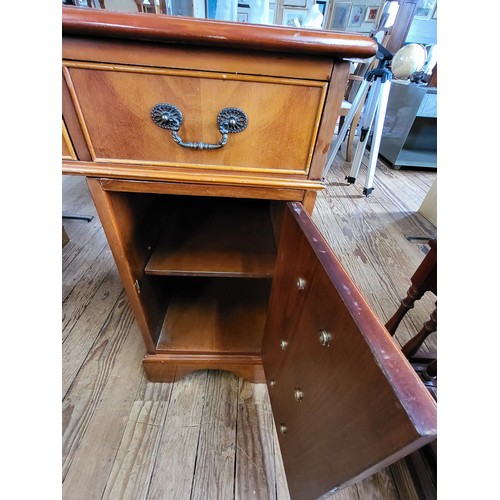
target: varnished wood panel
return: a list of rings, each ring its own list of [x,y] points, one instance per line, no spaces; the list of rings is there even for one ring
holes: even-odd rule
[[[123,283],[143,336],[144,342],[148,352],[154,352],[154,342],[164,314],[163,304],[164,299],[156,283],[144,274],[144,266],[149,258],[152,242],[157,238],[156,219],[150,216],[153,211],[157,216],[161,215],[153,208],[155,199],[145,196],[133,198],[123,193],[112,193],[103,191],[98,181],[90,178],[88,184],[101,221]]]
[[[268,294],[270,285],[269,280],[252,279],[248,280],[223,278],[215,279],[175,279],[170,277],[167,284],[171,290],[166,308],[165,318],[156,348],[157,352],[212,353],[238,353],[259,354],[266,316]]]
[[[203,191],[209,182],[217,188],[235,188],[235,196],[239,197],[240,189],[251,188],[250,193],[254,188],[258,188],[265,192],[276,188],[276,195],[270,195],[269,199],[287,199],[287,193],[297,196],[296,190],[321,190],[325,186],[319,181],[308,180],[305,173],[299,174],[288,174],[281,171],[259,173],[242,171],[224,172],[225,167],[212,166],[200,175],[200,169],[185,167],[180,168],[149,165],[141,165],[126,163],[112,163],[63,160],[62,165],[62,174],[83,175],[89,177],[136,180],[162,181],[198,185],[203,185]],[[194,194],[197,188],[191,187],[190,192]]]
[[[106,161],[112,163],[144,163],[162,166],[185,165],[208,169],[217,164],[229,171],[245,170],[255,172],[282,170],[286,173],[308,172],[326,91],[326,83],[307,81],[228,75],[213,73],[186,72],[115,65],[90,65],[67,62],[80,119],[88,133],[89,148],[97,161]],[[178,133],[184,141],[195,142],[218,143],[221,137],[217,124],[217,115],[225,107],[236,107],[242,109],[248,117],[248,126],[243,132],[229,135],[227,146],[216,150],[194,150],[181,147],[172,140],[171,133],[155,125],[150,117],[151,110],[157,103],[168,103],[177,106],[183,114],[183,123]]]
[[[77,158],[66,127],[63,120],[62,123],[62,159],[69,159],[76,160]]]
[[[273,188],[265,188],[234,186],[194,184],[170,183],[146,181],[128,181],[113,179],[101,179],[100,184],[104,190],[132,192],[147,192],[161,194],[167,194],[195,196],[211,196],[236,198],[301,201],[304,197],[304,191],[300,190]]]
[[[336,57],[367,58],[375,55],[377,48],[375,41],[369,37],[352,34],[292,28],[269,25],[255,25],[188,18],[179,16],[153,16],[113,12],[93,9],[77,9],[63,6],[62,13],[63,33],[68,34],[157,41],[186,44],[244,49],[257,49],[260,51],[300,53]]]
[[[366,304],[298,203],[290,205],[290,210],[286,212],[270,303],[269,316],[263,343],[263,363],[270,390],[270,397],[277,428],[285,426],[287,431],[280,434],[280,442],[291,495],[300,498],[315,498],[331,489],[335,490],[360,480],[434,439],[436,432],[436,407],[434,401],[399,349]],[[307,265],[307,274],[299,274],[297,268],[287,266],[291,256]],[[321,344],[318,336],[321,330],[326,330],[332,337],[327,347]],[[299,276],[306,281],[302,288],[293,285]],[[303,394],[298,401],[295,395],[297,389]],[[288,344],[285,349],[281,346],[284,339]]]
[[[272,277],[276,255],[276,251],[271,223],[269,202],[259,202],[252,200],[233,200],[197,197],[177,197],[177,207],[170,215],[159,240],[145,268],[146,274],[168,276],[213,276],[236,277]]]
[[[118,40],[106,38],[76,38],[67,36],[63,38],[62,51],[63,59],[94,62],[129,64],[156,67],[165,67],[189,70],[212,71],[237,74],[269,76],[327,81],[330,77],[332,66],[332,60],[325,57],[295,54],[277,54],[251,51],[198,47],[194,51],[181,45],[169,45],[158,43],[150,43],[147,47],[141,42],[130,40]]]
[[[328,88],[328,92],[324,110],[321,120],[319,132],[309,173],[309,178],[314,179],[321,179],[323,176],[323,171],[329,150],[333,139],[341,105],[345,91],[346,84],[350,69],[350,63],[346,61],[336,61],[332,73]]]
[[[227,371],[237,376],[250,382],[260,384],[265,383],[265,378],[260,355],[238,354],[226,353],[220,354],[195,354],[172,353],[168,354],[164,353],[158,353],[154,355],[145,355],[143,362],[144,369],[148,378],[152,382],[173,382],[182,378],[196,371],[203,370],[217,370]]]
[[[342,149],[330,172],[325,191],[319,193],[313,217],[368,302],[383,322],[391,316],[409,285],[409,277],[424,256],[419,246],[404,239],[406,234],[424,235],[435,228],[418,213],[418,208],[436,176],[436,172],[401,169],[397,172],[378,161],[374,195],[367,198],[362,195],[362,184],[348,185],[343,180],[351,166],[344,164]],[[132,409],[145,400],[138,389],[143,375],[140,362],[145,348],[136,328],[120,349],[132,354],[113,358],[123,366],[121,373],[106,377],[103,383],[109,388],[95,400],[94,409],[80,427],[81,439],[78,453],[70,464],[63,488],[64,496],[78,500],[80,494],[86,500],[88,491],[98,499],[102,497],[111,468],[117,470],[130,466],[112,463],[127,458],[118,452],[126,428],[131,429]],[[196,450],[206,391],[207,371],[201,371],[177,380],[173,387],[166,418],[161,424],[161,442],[150,458],[154,461],[148,499],[189,497],[195,469]],[[75,345],[82,333],[93,327],[95,336],[108,321],[117,299],[116,289],[121,286],[111,259],[101,250],[77,261],[72,255],[80,253],[82,248],[97,246],[100,236],[85,236],[87,231],[96,231],[92,224],[76,220],[64,222],[71,242],[62,250],[67,265],[62,273],[67,293],[63,306],[67,338],[75,335]],[[393,498],[394,490],[400,500],[419,499],[403,459],[385,470],[384,479],[368,478],[327,498],[331,499],[356,500],[363,498]],[[254,393],[250,396],[243,385],[243,397],[247,405],[255,407],[258,431],[241,426],[238,432],[253,433],[244,437],[244,442],[252,441],[254,448],[243,448],[253,458],[261,445],[264,461],[269,452],[265,444],[274,434],[273,427],[268,426],[270,407]],[[85,368],[82,357],[67,358],[65,371],[68,375],[63,394],[74,384],[63,405],[78,408],[87,397],[87,388],[96,383],[97,370]],[[90,213],[92,203],[83,177],[63,176],[63,210],[74,213]],[[434,304],[429,298],[413,309],[401,325],[398,334],[403,340],[427,319]],[[236,491],[252,491],[255,476],[258,472],[242,451]],[[268,498],[282,500],[289,499],[286,479],[283,475],[278,443],[275,447],[276,495]],[[131,482],[142,479],[140,474],[133,474],[128,477],[130,491],[140,491]],[[109,467],[95,467],[96,457],[110,458]],[[107,336],[109,344],[121,343],[122,335]],[[139,453],[134,463],[142,471],[144,454]],[[360,173],[360,180],[367,170],[364,163]],[[110,358],[106,356],[98,358],[102,362]]]
[[[88,149],[86,141],[82,131],[78,116],[74,108],[69,89],[68,88],[66,78],[67,74],[63,69],[63,75],[61,88],[62,106],[64,128],[67,128],[68,134],[71,138],[71,142],[75,151],[75,157],[82,161],[91,160],[91,155]],[[63,153],[63,160],[66,159]]]

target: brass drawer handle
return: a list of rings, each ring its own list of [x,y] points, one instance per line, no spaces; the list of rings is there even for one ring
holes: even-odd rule
[[[224,147],[228,140],[228,133],[240,133],[247,127],[248,119],[245,113],[238,108],[225,108],[220,111],[217,117],[218,128],[222,136],[220,141],[216,144],[212,144],[203,142],[184,142],[177,133],[182,124],[183,118],[182,112],[175,106],[171,104],[162,103],[158,103],[151,109],[151,118],[156,125],[162,128],[172,131],[173,140],[178,144],[183,147],[202,150],[209,149],[218,149]]]

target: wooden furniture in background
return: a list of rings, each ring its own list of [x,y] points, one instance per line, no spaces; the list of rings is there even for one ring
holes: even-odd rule
[[[394,336],[403,318],[414,306],[416,301],[420,300],[427,291],[437,296],[437,237],[429,240],[430,250],[421,263],[411,278],[411,284],[406,297],[402,300],[398,309],[385,325],[390,334]],[[437,303],[436,309],[432,312],[428,321],[424,323],[421,329],[403,345],[402,351],[428,388],[431,395],[437,400],[437,354],[423,354],[419,352],[423,344],[429,335],[437,330]],[[405,459],[414,483],[423,498],[436,498],[437,484],[437,441],[432,441],[420,449],[408,455]]]
[[[388,50],[394,54],[402,47],[403,47],[412,23],[417,5],[417,0],[398,0],[399,8],[394,24],[390,27],[382,43]]]
[[[341,102],[349,70],[348,57],[371,57],[377,48],[370,38],[265,26],[251,26],[183,18],[125,14],[67,8],[63,10],[63,119],[78,159],[63,159],[64,174],[85,175],[147,352],[142,364],[150,381],[173,381],[196,369],[226,369],[253,382],[267,382],[292,497],[311,498],[362,479],[435,438],[436,406],[420,380],[357,290],[310,219]],[[229,136],[221,148],[224,138],[216,123],[219,111],[226,108],[243,110],[247,117],[247,127]],[[173,105],[183,113],[177,136],[157,125],[179,125],[180,115],[151,114],[159,103]],[[239,115],[230,110],[227,124],[238,125]]]
[[[385,325],[388,331],[391,335],[395,335],[397,329],[400,323],[409,310],[413,308],[416,301],[420,299],[428,290],[437,296],[437,238],[434,238],[429,241],[430,250],[410,279],[411,285],[407,292],[407,296],[402,300],[398,309]]]

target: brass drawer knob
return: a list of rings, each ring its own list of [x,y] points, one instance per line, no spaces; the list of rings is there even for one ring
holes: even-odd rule
[[[280,342],[280,346],[282,350],[286,350],[288,346],[288,342],[285,340],[281,340]]]
[[[298,290],[304,290],[306,285],[306,282],[304,278],[300,277],[297,280],[296,285]]]
[[[319,332],[318,336],[320,344],[325,347],[329,347],[330,344],[332,340],[332,334],[325,330],[326,329],[321,329]]]
[[[218,149],[224,147],[228,140],[228,134],[242,132],[247,127],[248,121],[247,115],[243,111],[238,108],[225,108],[220,111],[217,117],[217,122],[219,130],[222,136],[218,144],[213,144],[202,142],[184,142],[177,133],[182,124],[183,118],[182,112],[175,105],[164,103],[158,103],[151,109],[151,118],[156,125],[172,132],[173,140],[180,146],[193,149],[206,150]]]
[[[284,424],[280,424],[279,429],[279,430],[282,435],[285,435],[287,431],[287,428]]]
[[[301,402],[303,399],[304,394],[302,390],[300,388],[296,388],[294,391],[294,397],[297,402]]]

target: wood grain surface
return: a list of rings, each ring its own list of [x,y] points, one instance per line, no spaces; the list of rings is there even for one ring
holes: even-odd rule
[[[281,170],[291,173],[298,171],[308,172],[327,88],[326,82],[255,76],[237,75],[143,67],[66,62],[74,91],[75,108],[87,133],[88,145],[94,160],[114,163],[135,161],[143,164],[171,166],[176,165],[219,165],[230,171],[242,168],[253,172]],[[182,112],[183,120],[178,134],[184,141],[217,144],[221,138],[217,123],[218,113],[225,108],[239,108],[248,116],[247,129],[235,134],[229,134],[227,144],[222,148],[214,150],[195,150],[181,147],[173,141],[170,131],[160,128],[151,120],[150,113],[154,106],[160,103],[172,104]]]
[[[62,7],[63,33],[118,38],[135,39],[197,45],[245,49],[258,47],[259,51],[305,53],[334,57],[367,58],[375,55],[377,48],[376,42],[368,37],[347,33],[343,34],[317,30],[310,30],[268,25],[256,25],[225,22],[176,16],[159,16],[111,12],[103,10]]]
[[[101,498],[105,491],[133,492],[136,498],[189,498],[196,469],[196,451],[207,388],[208,373],[203,370],[175,381],[171,395],[160,391],[155,401],[169,403],[164,413],[151,412],[151,422],[159,425],[160,438],[144,434],[140,428],[134,429],[135,416],[148,410],[141,401],[148,401],[142,386],[144,382],[141,365],[144,349],[140,334],[130,311],[121,303],[119,279],[109,256],[109,249],[89,252],[84,260],[76,257],[104,239],[104,234],[93,226],[96,219],[89,223],[81,220],[64,221],[71,240],[63,250],[63,285],[66,291],[63,312],[65,328],[64,343],[72,342],[76,347],[81,336],[91,328],[79,354],[66,360],[63,400],[64,416],[64,465],[63,498]],[[409,278],[424,257],[422,246],[406,239],[406,235],[435,236],[437,229],[418,213],[418,208],[436,177],[436,172],[407,169],[395,171],[378,161],[373,196],[366,198],[362,193],[362,185],[348,185],[343,180],[350,167],[344,164],[342,150],[330,172],[325,190],[319,193],[313,219],[370,306],[383,323],[393,314],[410,283]],[[403,460],[380,472],[327,498],[352,500],[363,498],[420,499]],[[283,475],[274,425],[269,426],[270,406],[240,381],[239,393],[248,406],[262,402],[266,418],[241,417],[258,423],[258,429],[241,439],[254,444],[244,450],[252,458],[258,453],[257,448],[262,442],[263,461],[267,455],[268,443],[275,440],[274,462],[276,494],[268,498],[289,499],[286,479]],[[88,212],[93,206],[84,178],[65,176],[63,180],[63,210],[71,212]],[[396,335],[396,341],[402,345],[427,320],[434,305],[434,298],[425,296],[402,322]],[[253,491],[256,471],[247,469],[248,459],[241,453],[242,465],[235,464],[239,482],[234,491]],[[132,473],[125,487],[119,471],[141,469],[143,462],[146,477],[149,464],[154,463],[147,488],[145,475]],[[126,442],[134,444],[132,450],[151,449],[149,460],[140,450],[135,459],[123,452]],[[436,350],[436,339],[434,333],[425,342],[422,350]],[[247,426],[239,426],[236,436],[250,432]],[[367,169],[364,163],[359,174],[361,180]],[[149,446],[157,438],[158,447]],[[239,401],[238,412],[243,411]]]

